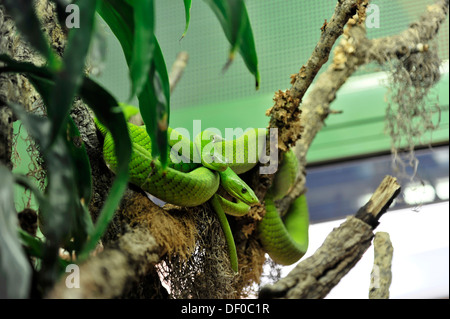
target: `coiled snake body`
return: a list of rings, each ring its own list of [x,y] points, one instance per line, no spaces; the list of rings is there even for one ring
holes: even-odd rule
[[[128,123],[129,132],[132,143],[132,156],[129,164],[130,182],[163,201],[180,206],[197,206],[209,201],[217,213],[228,244],[232,269],[237,273],[238,267],[237,255],[233,237],[225,213],[236,216],[241,216],[247,213],[251,206],[259,202],[252,189],[237,175],[246,172],[255,166],[259,157],[256,155],[256,161],[249,161],[249,148],[258,151],[257,145],[252,145],[252,137],[265,137],[265,130],[249,131],[239,138],[229,141],[222,140],[210,132],[204,131],[192,142],[170,128],[168,134],[176,139],[169,139],[169,144],[172,148],[168,167],[163,168],[160,161],[151,157],[151,141],[144,127]],[[295,176],[298,163],[292,152],[287,152],[275,178],[274,184],[265,199],[266,214],[258,225],[258,235],[263,248],[275,262],[286,265],[294,263],[305,254],[308,244],[308,211],[305,196],[302,196],[293,203],[283,222],[276,209],[274,201],[283,196],[295,180]],[[96,119],[96,124],[104,136],[103,155],[108,168],[115,172],[117,164],[113,139],[110,133]],[[217,194],[220,185],[237,201],[233,203]],[[182,155],[189,148],[189,157]],[[194,163],[195,156],[200,159],[200,163]],[[232,155],[225,152],[233,149]],[[211,148],[207,146],[221,146]],[[221,149],[221,153],[216,150]]]

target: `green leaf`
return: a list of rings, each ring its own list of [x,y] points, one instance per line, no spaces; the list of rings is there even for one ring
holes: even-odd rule
[[[120,189],[125,189],[128,177],[128,164],[131,157],[131,143],[126,122],[122,110],[119,106],[119,104],[113,96],[94,81],[86,77],[81,85],[79,94],[83,99],[94,111],[98,119],[106,126],[113,136],[119,168],[117,173],[116,180],[111,189],[111,193],[118,194]],[[45,100],[50,90],[49,86],[54,85],[51,79],[51,73],[46,69],[42,67],[38,67],[30,63],[14,61],[6,55],[0,55],[0,60],[8,65],[0,69],[0,73],[7,72],[21,72],[26,74],[30,77],[31,81],[37,88]],[[113,207],[115,202],[117,207],[120,198],[111,199],[108,203],[109,197],[105,204],[105,207]],[[48,145],[48,139],[39,141],[44,145]],[[42,129],[47,128],[48,123],[42,123]],[[110,211],[104,213],[110,215]]]
[[[42,77],[48,79],[52,79],[52,73],[46,68],[42,67],[38,67],[32,63],[26,62],[20,62],[13,59],[5,54],[0,54],[0,61],[7,65],[0,68],[0,73],[25,73],[34,75]]]
[[[54,250],[69,240],[77,213],[78,199],[72,195],[77,194],[73,164],[63,136],[59,135],[52,147],[48,149],[42,154],[46,163],[48,184],[46,190],[46,201],[40,205],[40,213],[45,223],[43,231],[49,242],[49,250]],[[13,103],[7,104],[11,107],[18,118],[26,128],[30,136],[40,145],[48,145],[50,140],[51,124],[47,118],[41,117],[27,112],[20,106]]]
[[[147,73],[146,80],[138,97],[139,103],[139,108],[148,133],[152,141],[152,157],[160,156],[160,160],[163,166],[167,165],[167,130],[169,118],[170,102],[170,86],[166,67],[163,55],[159,45],[155,36],[154,43],[153,59],[151,61],[150,68]],[[131,66],[135,43],[134,38],[136,23],[134,19],[133,8],[126,3],[135,3],[130,1],[108,0],[110,1],[101,1],[102,5],[98,9],[100,14],[116,36],[121,44],[129,69]]]
[[[104,204],[93,230],[90,234],[89,239],[86,243],[81,254],[79,256],[79,260],[84,260],[95,247],[100,239],[103,235],[112,219],[116,210],[127,187],[129,176],[128,166],[131,156],[131,143],[126,122],[122,111],[114,97],[91,79],[86,78],[81,88],[80,93],[83,99],[94,111],[100,122],[104,124],[111,133],[114,140],[118,165],[114,182],[111,187],[109,195]]]
[[[18,235],[18,224],[17,213],[14,206],[14,196],[13,191],[14,180],[10,171],[4,166],[0,164],[0,259],[0,295],[10,298],[28,298],[31,281],[31,268],[26,255],[21,245],[20,239]]]
[[[260,76],[258,66],[258,59],[251,24],[249,20],[247,10],[244,5],[244,18],[247,22],[244,22],[246,26],[243,31],[242,38],[240,46],[239,51],[247,67],[250,72],[255,78],[255,86],[258,90],[260,81]]]
[[[260,77],[258,69],[258,63],[256,49],[254,41],[253,33],[244,0],[205,0],[217,17],[227,38],[231,45],[229,58],[224,67],[224,71],[228,68],[234,59],[235,52],[238,50],[251,74],[255,76],[255,85],[258,90],[259,87]]]
[[[152,145],[152,156],[155,158],[160,155],[160,161],[164,168],[167,164],[168,156],[167,132],[170,113],[170,87],[168,75],[163,54],[155,37],[155,47],[154,56],[146,85],[142,93],[138,96],[140,113],[146,126],[147,132],[154,143]]]
[[[80,133],[75,123],[71,117],[69,117],[66,133],[66,144],[71,155],[71,157],[74,162],[74,168],[77,173],[75,176],[78,192],[78,197],[83,205],[87,207],[91,199],[92,193],[92,176],[90,163],[88,155]]]
[[[184,0],[185,14],[185,21],[186,19],[185,27],[184,31],[180,40],[184,38],[188,30],[190,21],[190,15],[192,3],[192,0]]]
[[[127,186],[129,174],[128,171],[128,166],[131,155],[131,143],[126,122],[119,104],[112,95],[95,82],[88,78],[84,78],[79,94],[83,99],[94,111],[97,117],[107,128],[111,132],[115,144],[118,167],[113,185],[111,187],[109,195],[104,204],[96,223],[95,227],[90,234],[89,239],[86,243],[79,258],[86,258],[91,250],[95,248],[96,244],[103,234],[112,218]],[[4,55],[0,55],[0,61],[7,63],[6,67],[0,68],[0,73],[5,72],[22,72],[32,76],[35,81],[38,77],[51,81],[51,73],[47,70],[29,63],[23,63],[15,61]],[[42,130],[47,129],[49,134],[50,126],[48,122],[40,122],[37,118],[36,122]],[[44,139],[40,142],[47,146],[48,141]],[[44,86],[45,85],[41,84],[41,93]],[[36,129],[33,125],[30,129]]]
[[[78,0],[77,4],[80,10],[80,28],[74,28],[69,31],[68,42],[64,53],[62,69],[55,75],[55,86],[47,105],[47,112],[52,124],[51,143],[55,140],[58,135],[65,124],[75,96],[82,81],[85,65],[85,61],[89,48],[91,38],[93,32],[97,0]]]
[[[23,245],[28,248],[27,249],[28,253],[32,256],[40,258],[42,258],[44,250],[44,244],[41,240],[36,237],[31,235],[25,231],[21,229],[19,229],[19,235]]]
[[[52,51],[48,42],[42,31],[42,28],[34,9],[34,5],[28,0],[4,0],[3,3],[8,13],[13,17],[15,24],[20,32],[31,45],[47,59],[50,69],[57,69],[59,66],[59,62],[54,52]]]
[[[97,9],[99,14],[108,25],[118,40],[121,46],[128,65],[130,65],[132,60],[134,33],[134,15],[132,7],[123,1],[117,0],[101,0]]]
[[[74,164],[75,178],[76,179],[78,198],[85,208],[91,200],[92,192],[92,185],[91,168],[88,155],[80,134],[78,128],[71,117],[69,116],[66,129],[64,133],[65,137],[64,140]],[[40,94],[46,105],[50,102],[51,95],[54,85],[53,81],[34,75],[29,75],[29,79],[30,81]],[[86,227],[90,227],[87,224]]]
[[[24,245],[27,252],[30,256],[36,257],[42,259],[44,255],[44,251],[45,247],[44,243],[40,239],[29,234],[25,231],[19,228],[19,234],[22,244]],[[58,257],[58,261],[60,272],[63,272],[67,266],[74,261],[69,261],[59,258]]]
[[[141,0],[133,2],[134,24],[135,25],[132,58],[129,68],[130,70],[130,76],[132,84],[132,89],[131,96],[140,95],[141,92],[146,83],[152,60],[153,54],[155,37],[154,34],[154,5],[153,0]]]
[[[230,54],[230,60],[234,59],[234,53],[239,47],[241,40],[243,31],[246,26],[246,20],[243,13],[245,6],[243,0],[228,0],[229,10],[229,18],[231,31],[230,34],[230,41],[231,45]]]

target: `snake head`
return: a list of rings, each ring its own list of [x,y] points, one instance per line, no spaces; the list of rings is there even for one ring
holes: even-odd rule
[[[253,190],[230,168],[228,168],[223,172],[219,172],[221,179],[221,184],[226,191],[232,196],[250,206],[260,202],[259,201]]]

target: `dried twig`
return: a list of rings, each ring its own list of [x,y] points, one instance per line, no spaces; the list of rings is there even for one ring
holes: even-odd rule
[[[389,299],[389,289],[392,278],[392,274],[391,270],[393,254],[393,247],[388,233],[382,232],[377,232],[373,241],[374,247],[374,263],[371,275],[371,282],[369,292],[369,299]]]
[[[189,57],[188,53],[184,51],[180,51],[182,52],[179,52],[172,66],[169,76],[170,88],[170,89],[171,94],[174,90],[177,84],[181,78],[187,65]]]

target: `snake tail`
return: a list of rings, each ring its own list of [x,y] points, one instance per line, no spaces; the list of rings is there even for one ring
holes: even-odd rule
[[[308,238],[309,216],[306,198],[305,194],[301,196],[293,202],[288,211],[284,223],[279,214],[276,208],[272,195],[268,193],[265,198],[266,213],[258,226],[260,236],[260,240],[265,250],[274,262],[284,265],[290,265],[298,261],[306,253],[308,246]]]
[[[218,217],[220,224],[225,235],[225,237],[228,247],[231,266],[232,270],[236,273],[238,272],[238,263],[237,252],[236,247],[231,229],[227,218],[219,200],[218,195],[214,195],[210,201]]]

